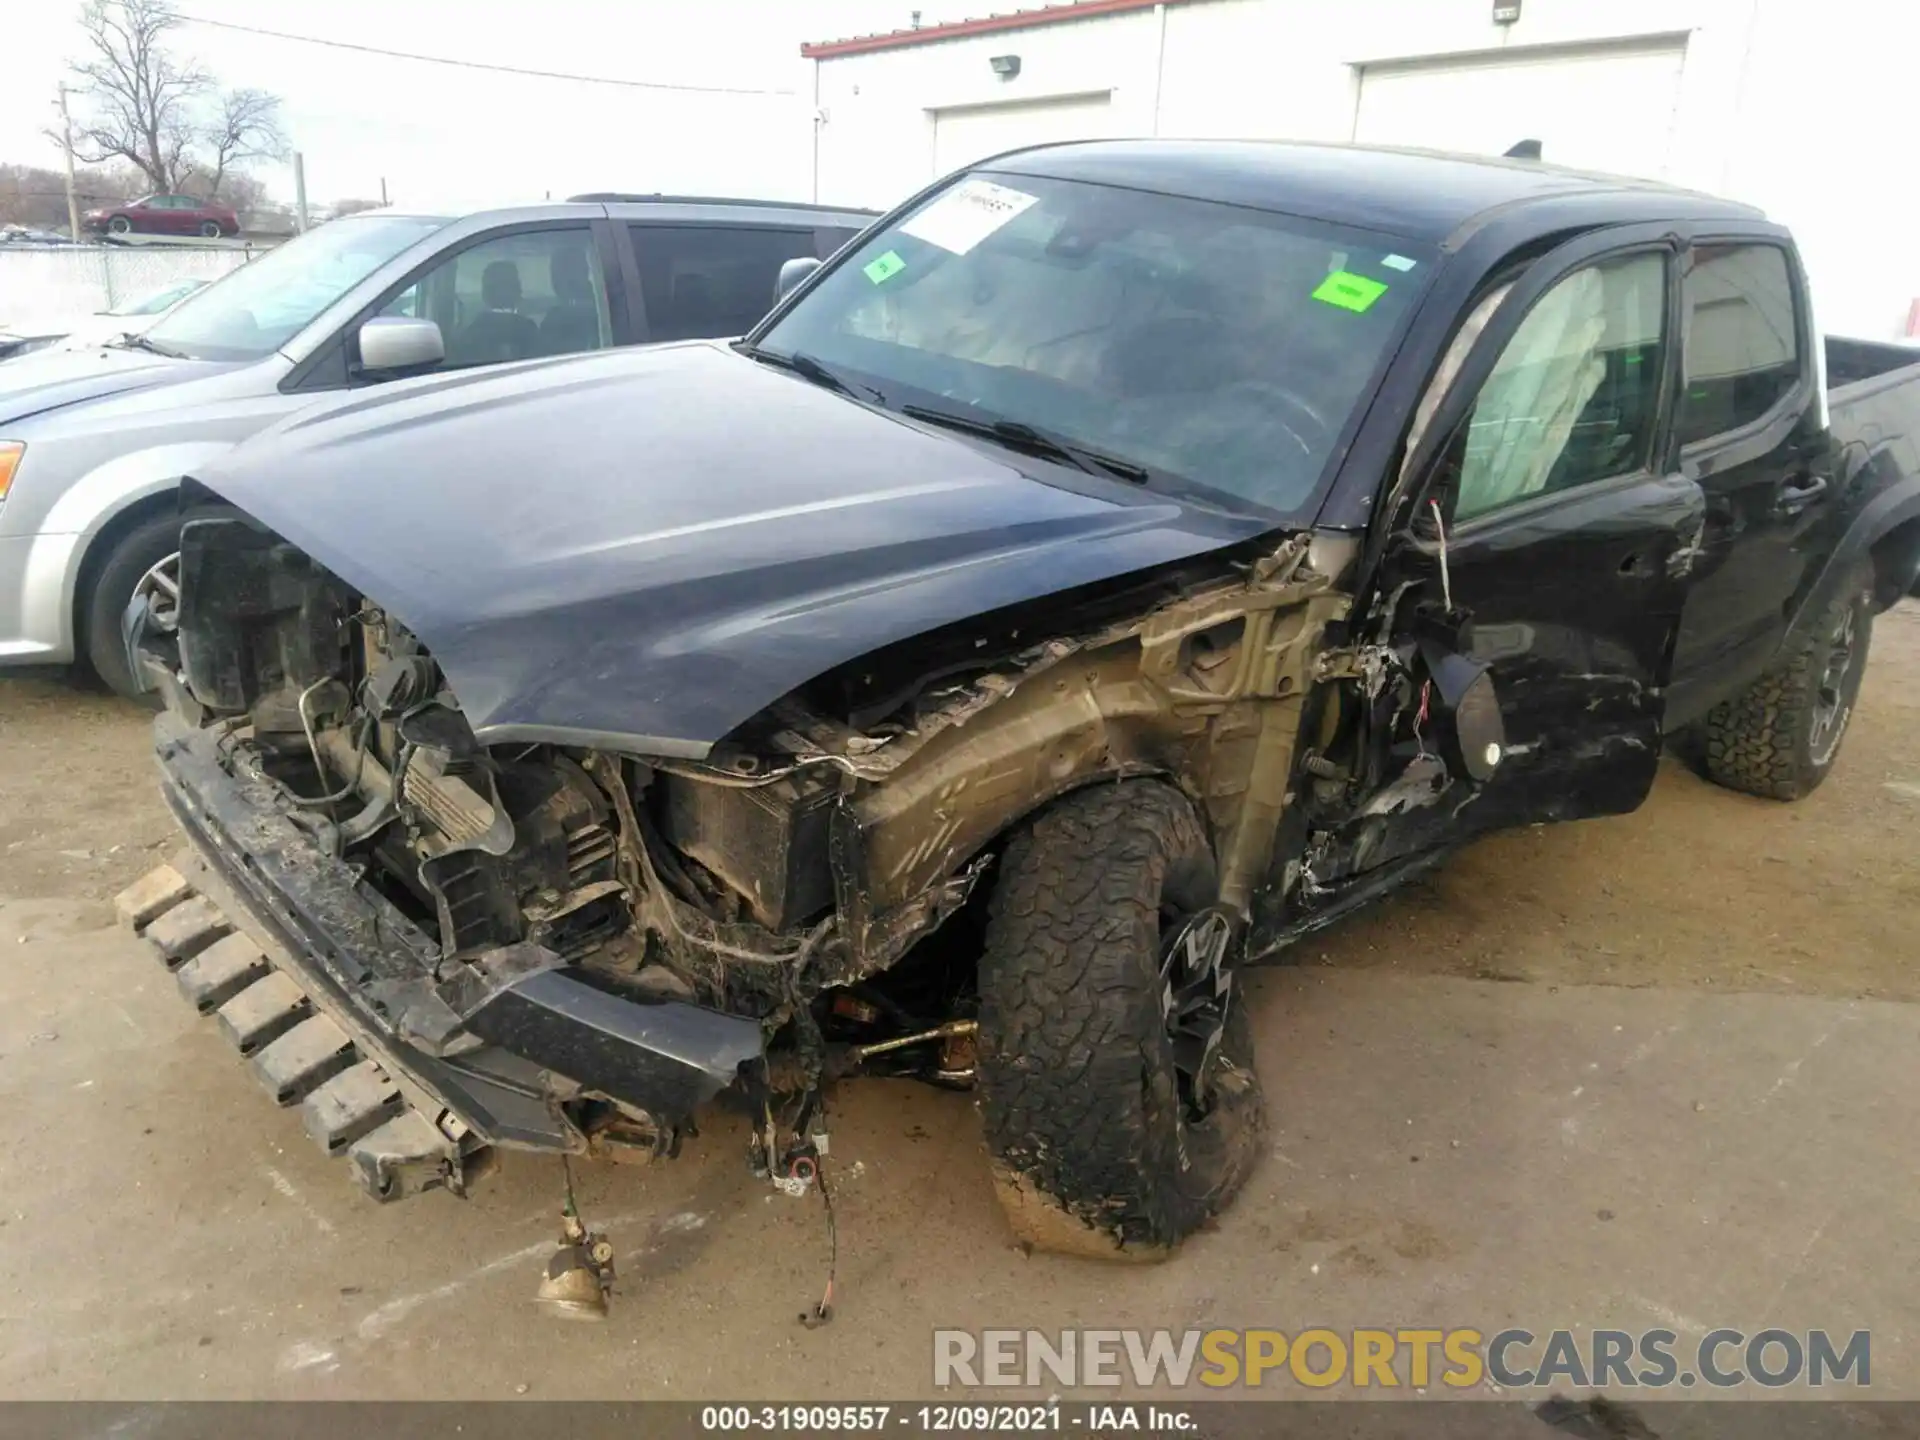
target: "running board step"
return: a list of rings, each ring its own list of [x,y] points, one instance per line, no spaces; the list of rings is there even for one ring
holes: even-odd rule
[[[185,878],[172,865],[162,865],[149,873],[116,897],[116,909],[122,922],[138,932],[162,913],[174,907],[191,896],[193,892]]]
[[[374,1056],[365,1053],[346,1028],[320,1008],[291,971],[275,963],[278,947],[257,942],[198,887],[225,892],[192,857],[155,869],[117,896],[117,915],[160,955],[184,997],[202,1015],[212,1015],[278,1106],[299,1106],[303,1128],[328,1155],[347,1157],[356,1183],[382,1203],[441,1187],[465,1194],[467,1186],[491,1168],[492,1154],[449,1113],[450,1135],[408,1097],[430,1105],[432,1097],[404,1091]]]
[[[339,1073],[311,1093],[302,1105],[302,1121],[307,1132],[331,1154],[339,1154],[357,1141],[402,1114],[406,1107],[398,1087],[374,1061],[363,1061]]]
[[[273,971],[239,992],[220,1006],[216,1016],[221,1030],[242,1056],[250,1056],[280,1037],[313,1013],[312,1002],[291,977],[281,971]]]
[[[199,953],[230,933],[231,928],[219,910],[207,899],[196,895],[185,899],[161,913],[144,927],[143,935],[158,951],[169,970],[176,970]]]
[[[175,971],[175,980],[183,996],[203,1015],[214,1011],[267,974],[270,968],[264,953],[244,934],[232,933],[217,941]]]
[[[325,1014],[314,1014],[259,1051],[251,1061],[253,1072],[281,1107],[299,1102],[332,1077],[352,1066],[358,1058],[353,1042],[344,1030]]]

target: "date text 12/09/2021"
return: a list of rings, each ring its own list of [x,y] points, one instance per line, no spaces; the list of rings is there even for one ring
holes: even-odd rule
[[[1190,1410],[1176,1405],[1120,1403],[1048,1404],[986,1404],[856,1405],[804,1404],[704,1406],[700,1413],[700,1429],[703,1434],[734,1435],[774,1432],[804,1433],[989,1434],[1074,1432],[1092,1435],[1130,1433],[1190,1434],[1199,1431],[1199,1421]]]

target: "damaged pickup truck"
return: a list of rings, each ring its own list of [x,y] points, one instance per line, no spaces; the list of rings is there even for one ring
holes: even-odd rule
[[[1228,1202],[1258,1157],[1263,1102],[1237,974],[1494,828],[1630,812],[1646,798],[1666,736],[1695,734],[1713,779],[1785,800],[1819,784],[1847,731],[1875,614],[1908,590],[1920,565],[1920,370],[1897,348],[1822,340],[1791,237],[1748,208],[1676,190],[1511,162],[1284,143],[1093,142],[1010,153],[931,187],[803,279],[744,341],[679,344],[405,382],[291,417],[187,485],[178,580],[128,613],[136,669],[166,694],[157,759],[190,856],[128,892],[123,907],[306,1126],[383,1199],[434,1185],[461,1192],[497,1148],[591,1156],[672,1155],[716,1098],[752,1115],[754,1165],[786,1190],[817,1178],[822,1088],[857,1071],[973,1088],[1007,1214],[1032,1242],[1094,1254],[1163,1254]]]

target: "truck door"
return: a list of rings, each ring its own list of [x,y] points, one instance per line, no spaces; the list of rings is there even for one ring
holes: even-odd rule
[[[1808,543],[1836,511],[1831,453],[1808,310],[1792,279],[1797,271],[1783,234],[1697,238],[1687,253],[1681,282],[1682,368],[1674,429],[1682,471],[1699,482],[1705,497],[1705,526],[1676,646],[1668,727],[1695,719],[1716,700],[1748,683],[1774,655],[1792,615],[1819,571],[1808,557],[1828,554],[1828,546]]]
[[[1350,853],[1366,868],[1498,827],[1630,811],[1648,794],[1660,754],[1663,697],[1704,504],[1698,485],[1661,464],[1677,373],[1677,238],[1665,227],[1635,225],[1581,238],[1540,259],[1515,281],[1466,358],[1412,460],[1413,525],[1389,542],[1385,560],[1397,597],[1390,633],[1402,655],[1439,632],[1457,653],[1488,667],[1505,730],[1504,750],[1490,774],[1402,786],[1395,803],[1364,806],[1377,832]],[[1416,732],[1437,701],[1427,681],[1413,687],[1411,726]],[[1413,756],[1432,772],[1427,735],[1414,733]]]

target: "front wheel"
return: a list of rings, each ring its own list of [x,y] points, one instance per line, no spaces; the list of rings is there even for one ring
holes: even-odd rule
[[[199,232],[203,238],[218,238],[223,234],[221,226],[216,221],[205,221],[200,224]]]
[[[1217,870],[1202,824],[1184,795],[1158,782],[1120,782],[1076,791],[1041,813],[1008,845],[992,904],[980,973],[979,1102],[1000,1198],[1017,1235],[1037,1247],[1112,1258],[1160,1258],[1225,1207],[1249,1174],[1259,1153],[1263,1116],[1249,1021],[1230,966],[1237,938],[1231,916],[1218,908]]]
[[[1806,635],[1741,695],[1716,707],[1704,720],[1706,769],[1709,777],[1722,786],[1765,798],[1792,801],[1806,796],[1824,780],[1836,759],[1851,718],[1867,660],[1873,621],[1872,569],[1865,565],[1857,568],[1811,620]]]
[[[141,703],[155,704],[155,697],[142,694],[133,678],[121,626],[127,607],[141,586],[156,587],[157,596],[178,595],[170,567],[179,546],[180,519],[170,512],[144,520],[112,540],[97,566],[92,566],[80,616],[85,658],[97,676],[115,693]]]
[[[108,226],[109,233],[122,236],[132,233],[132,222],[126,216],[115,216],[110,219]]]

